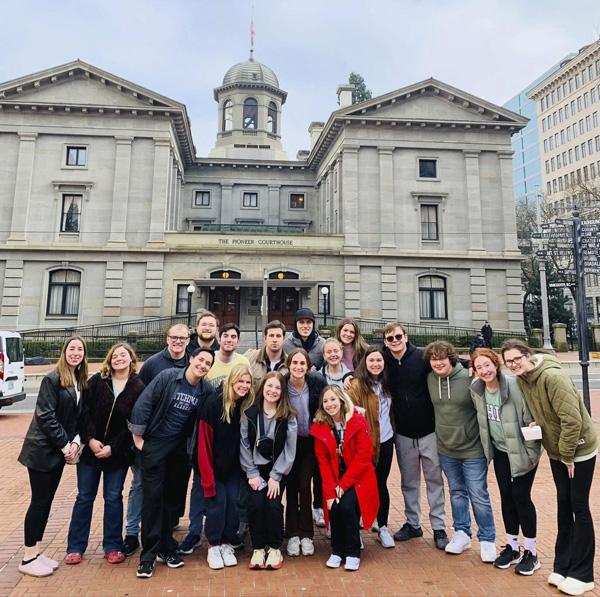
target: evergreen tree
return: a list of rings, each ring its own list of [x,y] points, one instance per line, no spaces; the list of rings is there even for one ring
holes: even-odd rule
[[[366,86],[365,80],[359,73],[351,72],[349,76],[349,84],[354,85],[354,89],[352,92],[352,103],[355,104],[372,98],[372,94],[370,90]]]

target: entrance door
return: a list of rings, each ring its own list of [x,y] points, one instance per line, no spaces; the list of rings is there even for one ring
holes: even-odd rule
[[[269,289],[269,321],[275,320],[279,320],[283,322],[289,332],[294,329],[294,316],[299,307],[299,292],[294,288],[284,287],[286,288],[278,287],[279,288]]]
[[[209,310],[214,313],[219,320],[221,326],[227,323],[234,323],[239,325],[240,295],[240,291],[232,287],[218,287],[210,291],[209,302]]]

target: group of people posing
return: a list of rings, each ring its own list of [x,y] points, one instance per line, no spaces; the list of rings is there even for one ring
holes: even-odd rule
[[[99,372],[89,377],[85,342],[77,336],[66,341],[56,367],[42,380],[35,412],[18,460],[28,468],[32,498],[25,520],[25,552],[19,571],[34,576],[50,576],[59,563],[43,554],[40,544],[65,464],[76,465],[78,494],[73,509],[64,563],[80,564],[88,544],[94,500],[102,477],[104,497],[103,549],[108,563],[122,563],[142,545],[137,577],[152,577],[156,561],[177,569],[199,544],[203,531],[208,543],[207,562],[212,570],[238,564],[236,552],[249,528],[252,551],[249,568],[274,570],[282,567],[284,538],[287,556],[314,555],[314,526],[325,526],[332,545],[326,567],[358,571],[363,547],[360,528],[374,531],[382,548],[395,548],[395,542],[422,537],[420,487],[424,476],[434,547],[456,556],[471,547],[473,513],[482,561],[529,576],[539,569],[536,512],[531,493],[543,446],[548,454],[557,495],[557,532],[553,569],[547,580],[565,594],[578,595],[593,589],[594,530],[588,502],[598,446],[595,428],[575,387],[554,356],[535,353],[520,340],[505,341],[499,355],[490,348],[478,348],[466,362],[447,341],[433,341],[423,351],[410,343],[406,328],[398,321],[384,326],[382,346],[368,346],[352,318],[341,321],[333,338],[320,337],[311,310],[299,309],[291,335],[278,320],[266,324],[262,348],[238,354],[240,329],[232,323],[221,326],[210,311],[199,314],[193,336],[183,324],[169,328],[165,348],[145,361],[138,376],[136,354],[126,342],[110,348]],[[405,522],[393,535],[388,526],[390,500],[387,485],[395,450],[400,473]],[[495,523],[487,485],[488,464],[492,463],[500,493],[506,543],[497,551]],[[190,475],[189,530],[180,544],[172,536],[184,512]],[[453,533],[450,539],[446,532],[444,475],[449,489]],[[123,538],[123,486],[130,467],[132,474]]]

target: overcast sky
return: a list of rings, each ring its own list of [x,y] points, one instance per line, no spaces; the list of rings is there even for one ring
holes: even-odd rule
[[[71,61],[77,58],[186,104],[192,124],[195,145],[200,156],[206,156],[215,141],[217,106],[212,92],[230,66],[248,58],[250,9],[254,4],[255,58],[273,69],[288,96],[283,115],[283,143],[289,157],[294,159],[298,150],[309,147],[307,128],[312,120],[325,120],[336,107],[336,89],[353,70],[363,75],[374,97],[432,76],[492,102],[503,104],[564,56],[600,37],[600,0],[282,0],[76,0],[30,1],[2,2],[2,51],[0,61],[1,82]]]

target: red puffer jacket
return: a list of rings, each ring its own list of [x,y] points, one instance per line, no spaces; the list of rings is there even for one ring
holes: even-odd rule
[[[339,465],[335,435],[331,427],[325,423],[313,423],[310,433],[315,439],[315,452],[319,465],[322,479],[323,493],[323,506],[326,524],[328,524],[329,514],[326,504],[327,500],[336,498],[334,487],[338,486],[345,491],[354,486],[357,495],[364,528],[370,528],[377,514],[379,507],[379,500],[376,477],[372,462],[373,456],[373,449],[366,419],[360,414],[355,411],[347,421],[346,425],[342,455],[346,466],[346,471],[340,480],[339,475]]]

